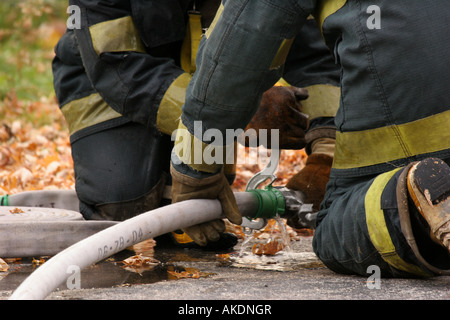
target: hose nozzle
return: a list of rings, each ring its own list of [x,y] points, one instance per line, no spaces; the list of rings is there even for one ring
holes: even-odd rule
[[[255,195],[258,203],[256,212],[252,212],[252,216],[246,217],[249,219],[256,219],[260,218],[261,223],[254,223],[248,222],[246,226],[252,229],[260,229],[266,225],[266,220],[275,218],[277,216],[293,219],[302,227],[314,229],[317,213],[313,211],[313,205],[311,204],[304,203],[305,196],[302,192],[289,189],[285,187],[275,187],[271,184],[263,189],[253,189],[245,191]]]

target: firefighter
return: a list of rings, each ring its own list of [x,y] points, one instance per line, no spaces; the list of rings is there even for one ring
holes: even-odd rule
[[[78,206],[85,219],[124,220],[138,214],[169,203],[171,178],[169,173],[170,155],[173,145],[171,135],[177,127],[187,86],[196,67],[195,58],[199,42],[215,16],[220,0],[191,1],[187,0],[153,1],[111,1],[107,4],[97,1],[74,0],[69,3],[80,8],[80,28],[69,29],[56,46],[53,64],[55,92],[69,128],[76,182],[76,201],[71,200],[71,207]],[[302,183],[307,179],[298,179],[292,182],[291,188],[302,189],[317,206],[322,198],[333,156],[335,128],[332,120],[337,110],[340,92],[338,87],[339,71],[323,41],[315,21],[310,19],[302,34],[310,40],[293,44],[282,81],[285,86],[269,89],[253,122],[246,128],[281,128],[282,148],[301,149],[306,145],[312,158],[317,157],[313,166],[306,166],[301,174],[308,177],[319,169],[323,177],[318,183]],[[14,205],[32,202],[38,197],[40,206],[47,202],[61,203],[60,194],[41,193],[30,199],[30,194],[9,196],[9,204]],[[187,245],[194,243],[183,232],[172,233],[178,243]],[[232,183],[235,169],[231,164],[227,169],[227,183]],[[236,243],[236,238],[228,234],[225,243]],[[284,115],[280,118],[269,116],[274,112]],[[289,131],[282,120],[289,118]],[[297,87],[306,87],[307,93]]]
[[[200,120],[204,128],[214,128],[220,131],[245,127],[250,120],[246,115],[254,114],[265,90],[269,89],[283,73],[285,50],[294,39],[302,41],[300,31],[312,14],[319,24],[324,39],[340,68],[341,99],[335,122],[337,129],[333,163],[324,199],[319,212],[313,242],[314,251],[327,267],[339,273],[366,275],[370,266],[378,266],[383,277],[427,277],[449,273],[450,225],[450,169],[448,165],[450,157],[450,91],[450,65],[448,61],[449,43],[447,4],[444,0],[431,3],[413,0],[404,5],[386,0],[367,1],[339,0],[305,1],[269,0],[265,1],[225,1],[219,10],[221,14],[202,41],[197,57],[197,70],[188,88],[181,118],[179,136],[172,156],[173,200],[208,197],[219,199],[229,220],[236,221],[240,217],[235,200],[223,178],[223,167],[218,163],[195,163],[184,150],[188,142],[201,139],[203,132],[194,137],[193,123]],[[187,233],[199,243],[214,235],[214,224],[193,226]],[[213,142],[203,139],[203,149]],[[240,77],[233,76],[237,69]],[[240,54],[234,54],[237,47]]]

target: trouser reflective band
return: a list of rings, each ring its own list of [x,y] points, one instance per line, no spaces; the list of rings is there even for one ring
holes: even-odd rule
[[[419,267],[415,265],[406,262],[399,256],[393,243],[387,227],[383,211],[381,208],[381,196],[385,187],[389,181],[399,169],[396,169],[379,175],[374,181],[366,194],[365,201],[366,220],[369,234],[372,243],[385,261],[393,267],[400,270],[419,276],[429,276],[429,274],[424,271]]]
[[[68,125],[70,135],[72,135],[79,131],[103,122],[121,117],[122,115],[117,112],[108,105],[98,93],[93,93],[88,96],[72,101],[62,106],[61,111],[63,114]]]
[[[124,52],[131,51],[143,53],[146,52],[138,31],[134,24],[133,20],[130,16],[126,16],[117,19],[106,21],[90,26],[89,29],[91,36],[93,48],[98,55],[107,52]]]

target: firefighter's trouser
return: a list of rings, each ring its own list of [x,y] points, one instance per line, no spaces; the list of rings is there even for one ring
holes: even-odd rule
[[[138,123],[131,122],[126,124],[83,137],[72,144],[72,152],[76,181],[76,189],[80,202],[80,211],[86,219],[126,220],[140,213],[160,207],[166,183],[170,184],[168,170],[170,151],[172,147],[170,136],[163,135]]]
[[[343,178],[331,177],[318,219],[318,223],[313,242],[314,251],[327,267],[338,273],[368,275],[372,273],[372,268],[368,270],[369,266],[378,267],[383,277],[423,277],[432,276],[433,272],[422,265],[406,241],[401,229],[396,194],[397,183],[400,175],[405,168],[396,169],[377,175],[363,177]],[[415,237],[422,255],[430,263],[440,269],[446,270],[450,269],[450,260],[447,250],[432,241],[429,236],[426,225],[411,202],[409,206],[411,222]]]

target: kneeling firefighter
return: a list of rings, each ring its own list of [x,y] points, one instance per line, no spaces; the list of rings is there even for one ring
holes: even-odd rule
[[[265,93],[283,74],[284,61],[279,54],[294,37],[302,42],[302,30],[311,14],[317,19],[323,36],[341,70],[340,84],[341,90],[340,106],[336,115],[336,142],[330,178],[317,218],[312,249],[330,270],[341,273],[367,276],[369,267],[378,267],[382,277],[427,277],[450,274],[450,132],[448,126],[450,122],[450,64],[446,63],[450,49],[450,35],[448,31],[448,6],[444,1],[427,2],[410,0],[407,7],[389,0],[330,0],[314,1],[267,0],[262,1],[226,1],[214,29],[203,38],[197,58],[197,70],[188,88],[180,123],[193,141],[202,139],[204,149],[214,142],[205,138],[202,132],[195,134],[194,125],[195,121],[202,121],[204,128],[214,128],[222,132],[247,126],[253,113],[257,110]],[[184,152],[188,139],[183,137],[172,156],[173,185],[189,183],[192,188],[184,198],[194,198],[209,181],[221,179],[223,167],[217,163],[198,165]],[[228,186],[224,184],[213,197],[219,199],[232,219],[238,214],[233,196],[226,196]],[[372,24],[376,10],[382,10],[380,28]],[[178,197],[183,188],[174,188],[172,197]],[[235,48],[244,48],[238,56],[233,55]],[[239,77],[233,76],[235,70],[240,70]]]
[[[200,42],[211,23],[221,2],[217,0],[191,1],[187,0],[153,1],[110,1],[106,4],[100,1],[73,0],[69,3],[80,8],[81,28],[68,29],[55,48],[56,54],[53,62],[54,86],[61,110],[68,124],[76,179],[76,192],[79,202],[79,209],[85,219],[123,220],[169,203],[171,179],[169,172],[170,157],[173,144],[171,135],[178,126],[187,87],[196,68],[195,56]],[[269,89],[261,103],[261,109],[248,128],[280,128],[281,148],[301,149],[306,145],[310,154],[306,168],[290,181],[290,188],[302,190],[318,206],[323,196],[333,156],[335,132],[333,120],[339,102],[339,72],[323,42],[316,23],[311,19],[302,33],[307,42],[293,42],[282,81],[296,87],[286,86]],[[236,237],[223,233],[223,224],[219,223],[221,231],[213,249],[230,248],[236,243]],[[174,232],[171,236],[180,244],[188,246],[194,243],[184,232]],[[235,173],[235,166],[226,166],[224,183],[232,184]],[[308,88],[308,94],[297,86]],[[281,118],[271,116],[275,111]],[[289,119],[289,128],[283,122]],[[9,200],[14,203],[14,194]],[[240,222],[239,217],[232,222]],[[316,181],[313,176],[321,178]],[[196,241],[202,245],[207,243]]]

